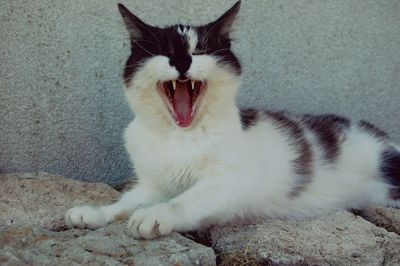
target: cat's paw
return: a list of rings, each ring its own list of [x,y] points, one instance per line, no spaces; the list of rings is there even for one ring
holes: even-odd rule
[[[64,220],[66,225],[70,228],[74,227],[83,228],[95,229],[106,225],[107,222],[103,213],[97,208],[89,206],[82,206],[80,207],[75,207],[68,210],[65,215]]]
[[[157,238],[161,236],[165,236],[170,234],[174,228],[176,217],[172,209],[169,204],[165,203],[160,203],[148,208],[140,209],[134,212],[131,216],[128,223],[128,230],[132,233],[135,238],[140,239],[142,238],[147,239],[152,239]]]

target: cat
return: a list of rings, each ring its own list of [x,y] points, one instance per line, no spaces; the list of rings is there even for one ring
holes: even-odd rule
[[[148,25],[134,15],[122,4],[118,6],[131,40],[131,53],[124,70],[124,81],[126,97],[135,115],[134,119],[128,126],[124,135],[127,150],[133,162],[137,178],[137,184],[114,204],[99,207],[85,206],[72,208],[65,213],[65,224],[70,227],[98,228],[123,217],[129,218],[128,227],[135,238],[151,239],[167,235],[174,231],[180,232],[193,230],[213,224],[221,224],[240,218],[269,217],[302,219],[348,208],[362,208],[369,205],[400,207],[400,150],[384,132],[366,121],[353,121],[337,115],[297,115],[289,113],[237,108],[235,95],[240,83],[241,64],[231,49],[231,36],[232,25],[240,7],[240,1],[215,21],[203,26],[189,26],[179,25],[163,28]]]

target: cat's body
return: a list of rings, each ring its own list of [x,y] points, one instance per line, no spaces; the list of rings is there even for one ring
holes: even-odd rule
[[[97,208],[87,206],[73,208],[68,211],[65,218],[67,225],[94,228],[105,225],[121,216],[130,216],[129,228],[136,237],[152,238],[175,231],[191,230],[214,223],[223,223],[239,217],[257,217],[304,218],[346,208],[360,208],[370,204],[400,207],[400,153],[384,132],[366,122],[352,122],[344,118],[332,115],[310,116],[299,116],[285,113],[249,110],[239,110],[235,103],[235,94],[240,82],[240,65],[230,48],[229,31],[240,4],[236,5],[216,21],[202,27],[175,26],[163,30],[146,25],[122,6],[120,10],[131,36],[132,44],[132,54],[125,69],[126,96],[136,116],[125,132],[126,147],[134,164],[138,183],[132,190],[125,193],[117,203]]]

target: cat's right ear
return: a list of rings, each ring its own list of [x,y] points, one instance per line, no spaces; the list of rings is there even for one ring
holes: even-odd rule
[[[145,23],[137,17],[130,12],[124,5],[119,3],[118,6],[119,11],[122,17],[131,38],[137,40],[137,39],[141,39],[146,32],[146,31],[150,30],[151,26]]]
[[[241,1],[239,0],[227,11],[220,17],[215,21],[213,22],[208,25],[211,29],[211,31],[217,32],[220,36],[227,37],[229,37],[230,31],[231,33],[233,23],[239,11],[241,5]]]

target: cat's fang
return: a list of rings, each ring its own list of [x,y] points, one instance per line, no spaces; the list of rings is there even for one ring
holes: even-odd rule
[[[193,80],[191,80],[191,85],[192,85],[191,89],[194,90],[195,88],[195,83],[197,83]]]
[[[168,98],[172,101],[173,96],[174,94],[174,90],[173,86],[172,81],[170,81],[165,84],[167,84],[165,88],[164,87],[165,91],[165,92]]]
[[[174,80],[172,81],[174,92],[176,89],[176,80]]]

